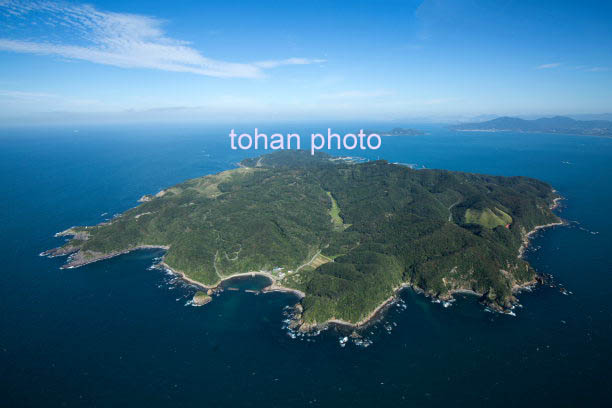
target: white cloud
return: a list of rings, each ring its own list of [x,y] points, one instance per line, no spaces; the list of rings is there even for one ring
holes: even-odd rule
[[[296,58],[289,58],[284,60],[276,60],[262,61],[253,63],[254,66],[261,68],[275,68],[280,66],[289,65],[300,65],[317,64],[326,62],[326,59],[318,59]]]
[[[249,63],[235,63],[212,59],[204,56],[187,42],[168,37],[161,28],[161,20],[140,15],[100,11],[92,6],[40,1],[28,2],[10,1],[0,2],[0,10],[6,19],[26,19],[31,24],[42,22],[48,27],[61,27],[64,39],[67,34],[79,44],[69,44],[62,41],[0,38],[0,50],[41,55],[51,55],[126,68],[146,68],[177,72],[183,72],[216,77],[258,78],[264,75],[263,70],[285,65],[301,65],[325,62],[319,59],[292,58]]]
[[[538,69],[549,69],[556,68],[562,65],[561,63],[550,63],[546,64],[543,64],[536,67]]]

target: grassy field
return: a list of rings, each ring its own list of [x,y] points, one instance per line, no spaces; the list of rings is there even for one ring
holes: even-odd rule
[[[332,261],[331,259],[321,254],[320,254],[310,263],[310,267],[311,266],[315,269],[324,264]]]
[[[492,229],[498,226],[504,226],[512,223],[512,217],[506,213],[496,208],[492,209],[487,208],[484,210],[480,210],[470,209],[466,210],[465,219],[467,224],[475,224]]]
[[[345,224],[340,214],[340,208],[331,193],[327,192],[328,196],[330,197],[332,206],[329,212],[330,216],[331,216],[332,222],[336,231],[343,231],[351,225],[349,224]]]

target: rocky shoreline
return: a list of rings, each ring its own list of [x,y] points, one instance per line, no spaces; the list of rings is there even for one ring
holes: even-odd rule
[[[72,269],[96,262],[102,260],[109,259],[121,255],[126,254],[139,249],[161,249],[168,250],[169,246],[159,245],[139,245],[123,251],[115,251],[106,254],[94,252],[90,252],[86,255],[81,253],[78,248],[68,247],[60,247],[45,251],[39,254],[40,256],[44,256],[52,258],[62,256],[69,256],[68,262],[60,267],[60,269]]]
[[[566,225],[566,223],[562,221],[560,222],[556,222],[537,226],[533,229],[525,234],[522,241],[522,244],[519,248],[519,252],[518,257],[523,258],[525,252],[529,245],[530,239],[534,234],[540,230],[556,226]]]
[[[529,245],[530,238],[538,231],[544,229],[556,226],[566,225],[566,221],[560,220],[562,221],[550,223],[534,227],[531,231],[528,232],[523,235],[522,244],[519,248],[518,258],[523,258],[525,251]],[[554,199],[550,207],[551,210],[558,208],[560,204],[559,204],[563,197],[559,196]]]

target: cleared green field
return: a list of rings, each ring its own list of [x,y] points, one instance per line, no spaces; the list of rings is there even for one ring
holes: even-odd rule
[[[342,231],[350,226],[349,224],[345,224],[340,214],[340,208],[331,193],[327,191],[327,195],[330,197],[332,206],[329,212],[331,217],[334,228],[334,230],[338,231]]]
[[[465,217],[466,223],[480,225],[484,227],[493,229],[499,226],[504,226],[512,223],[512,217],[498,208],[491,209],[487,208],[484,210],[480,210],[470,209],[466,210]]]

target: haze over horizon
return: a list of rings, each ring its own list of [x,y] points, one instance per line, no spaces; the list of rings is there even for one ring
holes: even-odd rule
[[[612,7],[608,1],[590,1],[578,3],[545,1],[525,2],[510,0],[501,2],[440,0],[371,2],[300,3],[246,2],[236,6],[222,1],[185,1],[178,5],[140,0],[79,2],[0,0],[0,125],[152,122],[231,122],[289,120],[346,120],[447,122],[501,116],[534,117],[564,115],[580,119],[612,117]]]

